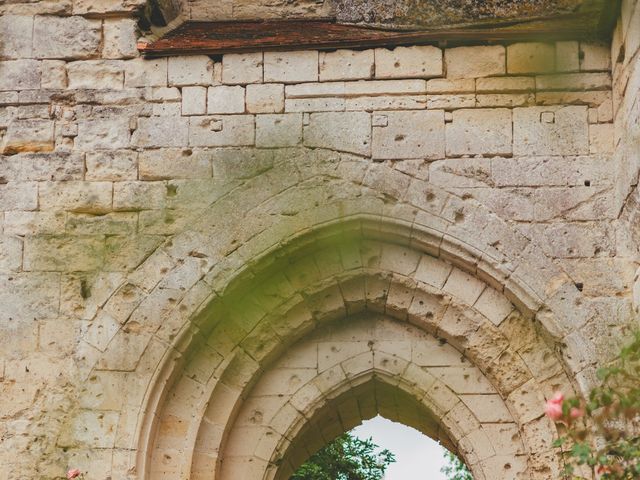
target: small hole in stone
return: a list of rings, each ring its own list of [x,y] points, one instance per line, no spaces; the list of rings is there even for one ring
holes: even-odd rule
[[[577,289],[581,292],[583,291],[584,286],[582,282],[576,282],[575,285]]]
[[[584,182],[584,186],[590,187],[591,185],[591,181],[589,180],[585,180]]]

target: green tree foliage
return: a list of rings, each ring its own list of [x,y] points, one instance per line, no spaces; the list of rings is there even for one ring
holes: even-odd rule
[[[381,480],[388,466],[396,460],[392,452],[386,449],[376,453],[378,446],[373,443],[372,439],[362,440],[348,433],[344,433],[315,454],[305,463],[300,467],[290,480]]]
[[[448,451],[444,453],[446,461],[447,459],[447,464],[441,468],[441,472],[447,476],[447,480],[473,480],[472,475],[467,466],[454,454]]]
[[[565,399],[560,392],[546,403],[546,414],[557,423],[562,424],[566,434],[557,440],[555,445],[568,452],[568,459],[565,466],[565,479],[598,478],[602,480],[631,480],[640,478],[640,332],[635,332],[633,340],[627,347],[623,348],[616,362],[609,366],[599,369],[597,373],[600,385],[592,390],[587,400],[576,398]],[[596,446],[593,442],[595,438],[600,439]]]

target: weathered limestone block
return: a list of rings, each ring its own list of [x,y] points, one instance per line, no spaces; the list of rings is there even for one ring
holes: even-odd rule
[[[280,113],[284,111],[285,97],[285,93],[284,84],[264,84],[256,85],[252,84],[246,86],[246,108],[249,113]]]
[[[508,93],[525,92],[534,91],[536,86],[535,83],[535,79],[531,77],[495,77],[491,78],[480,78],[476,80],[476,93],[498,93],[503,94]]]
[[[553,72],[555,69],[555,54],[556,52],[554,44],[540,43],[517,43],[507,46],[507,72],[510,74],[533,73],[540,73]]]
[[[33,60],[13,60],[9,61],[4,61],[0,62],[0,90],[17,90],[36,89],[40,88],[41,75],[40,62]]]
[[[203,85],[207,86],[213,84],[213,75],[214,63],[208,56],[202,55],[197,55],[193,56],[179,56],[169,57],[168,62],[168,84],[172,86],[197,85]]]
[[[73,13],[77,15],[93,15],[106,14],[129,13],[136,11],[145,4],[145,0],[74,0],[73,9]]]
[[[117,61],[90,60],[86,61],[72,62],[67,64],[68,87],[71,89],[122,89],[124,82],[124,72],[122,63]]]
[[[411,47],[398,47],[392,50],[381,48],[375,50],[375,77],[380,79],[403,78],[428,78],[441,76],[443,72],[442,50],[432,46],[413,46]]]
[[[570,106],[564,107],[551,106],[547,107],[537,107],[517,108],[513,110],[514,155],[577,155],[589,153],[589,146],[587,112],[587,106]]]
[[[158,151],[151,151],[141,152],[139,158],[139,179],[144,180],[181,179],[198,178],[210,178],[212,175],[212,168],[210,156],[204,153],[191,152],[191,150],[171,149],[166,149]]]
[[[157,87],[167,87],[168,63],[166,58],[156,59],[146,59],[138,58],[136,59],[127,61],[125,65],[125,87],[144,87],[148,86]]]
[[[97,237],[44,236],[31,237],[25,241],[24,258],[24,270],[67,271],[92,271],[101,267],[105,250],[104,245],[104,240],[101,236]]]
[[[137,152],[125,150],[113,151],[91,152],[86,154],[86,180],[99,181],[112,181],[133,180],[137,179],[138,173]]]
[[[32,53],[33,17],[24,15],[0,15],[0,37],[2,40],[0,43],[0,57],[5,58],[30,58]]]
[[[41,89],[63,89],[67,88],[68,82],[66,67],[66,62],[59,60],[45,60],[41,62]]]
[[[78,124],[78,135],[76,138],[76,148],[87,151],[106,149],[107,150],[112,150],[129,147],[130,133],[129,119],[125,117],[120,118],[104,119],[101,118],[89,119],[83,121]]]
[[[614,149],[614,124],[610,123],[603,124],[597,124],[589,125],[589,133],[590,153],[594,154],[613,153]]]
[[[346,98],[345,107],[346,111],[357,110],[371,111],[384,110],[412,110],[416,109],[421,110],[427,106],[427,96],[423,95],[415,96],[372,96],[368,97]]]
[[[453,122],[446,124],[446,153],[451,156],[472,155],[510,155],[512,151],[512,124],[511,111],[507,109],[495,109],[467,110],[463,109],[453,111]]]
[[[24,152],[45,152],[54,150],[54,125],[53,121],[47,120],[15,120],[10,123],[2,141],[0,153],[8,155]]]
[[[113,209],[117,211],[132,211],[156,209],[160,209],[165,207],[166,203],[167,188],[164,182],[144,182],[128,181],[126,182],[117,182],[113,184]]]
[[[207,108],[207,88],[202,86],[194,86],[190,87],[182,87],[182,97],[181,112],[183,116],[194,115],[202,115],[206,114]]]
[[[294,83],[301,82],[313,82],[318,80],[318,71],[319,59],[317,51],[296,51],[292,52],[265,52],[264,57],[264,82]]]
[[[332,52],[321,52],[319,60],[319,77],[320,81],[344,80],[353,80],[368,79],[372,78],[374,70],[374,50],[369,49],[361,51],[347,50],[339,50]]]
[[[432,94],[456,94],[475,93],[476,88],[474,79],[452,79],[439,78],[435,79],[432,79],[427,82],[427,93]]]
[[[102,30],[102,22],[98,20],[90,20],[77,16],[70,17],[38,16],[34,20],[33,35],[34,57],[39,58],[80,59],[93,57],[98,55],[101,42]]]
[[[222,65],[222,82],[226,84],[242,84],[259,83],[263,81],[263,53],[249,53],[247,54],[230,54],[224,55]]]
[[[22,240],[16,237],[8,236],[0,236],[0,272],[15,272],[20,270],[22,266],[22,254],[23,244]]]
[[[134,19],[105,19],[104,23],[103,32],[104,37],[103,42],[102,57],[109,59],[118,59],[133,58],[139,55],[136,47],[137,33],[137,26]]]
[[[393,159],[422,158],[435,159],[444,157],[445,143],[444,111],[431,110],[431,111],[399,112],[383,112],[376,115],[376,125],[373,129],[373,159]]]
[[[217,86],[208,88],[207,109],[208,114],[214,114],[245,113],[245,88],[241,86]]]
[[[14,182],[0,185],[0,210],[5,211],[31,211],[38,209],[38,184],[35,182],[23,182],[19,183]]]
[[[289,113],[287,114],[257,115],[256,119],[256,146],[268,148],[295,146],[302,142],[302,114],[298,113]]]
[[[506,74],[506,59],[505,48],[502,46],[475,46],[473,47],[460,47],[445,50],[445,54],[446,74],[447,78],[473,78]]]
[[[58,181],[81,180],[84,173],[84,160],[81,154],[61,153],[51,153],[20,154],[5,158],[0,161],[0,181],[5,182],[9,181],[13,182],[36,181]]]
[[[132,144],[144,147],[169,147],[186,146],[188,139],[188,119],[168,117],[153,117],[149,118],[138,118],[138,127],[132,137]]]
[[[517,107],[530,106],[535,105],[535,96],[532,92],[531,94],[480,94],[476,95],[476,107],[480,108],[493,107],[506,107],[510,108]]]
[[[579,45],[577,41],[562,41],[560,42],[556,42],[556,71],[561,72],[569,72],[578,71],[580,62],[579,53]]]
[[[255,125],[254,116],[250,115],[229,115],[221,116],[193,117],[189,119],[189,145],[194,146],[209,146],[213,147],[232,146],[249,146],[254,144],[255,130]]]
[[[472,108],[476,106],[476,96],[473,94],[465,94],[455,95],[448,94],[444,95],[429,95],[427,99],[427,109],[434,109],[453,110],[463,108]]]
[[[580,42],[580,71],[611,71],[611,49],[609,45],[605,44],[590,43]]]
[[[112,182],[88,182],[78,181],[76,182],[45,182],[40,184],[39,192],[38,192],[41,209],[48,210],[64,210],[82,213],[104,213],[111,210],[112,202]]]
[[[364,112],[338,112],[336,113],[314,113],[310,115],[309,125],[304,127],[304,142],[305,146],[325,148],[368,156],[371,152],[371,114]]]
[[[608,73],[569,73],[571,74],[548,75],[536,76],[536,86],[537,90],[553,90],[570,91],[575,90],[579,91],[594,90],[611,90],[611,75]]]

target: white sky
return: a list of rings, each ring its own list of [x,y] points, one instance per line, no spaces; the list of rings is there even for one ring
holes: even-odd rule
[[[355,428],[352,433],[362,439],[372,438],[375,444],[394,453],[397,461],[389,467],[384,480],[446,480],[445,476],[440,472],[440,468],[446,463],[443,455],[444,449],[435,441],[416,430],[401,424],[390,421],[379,416],[365,422],[360,426]]]

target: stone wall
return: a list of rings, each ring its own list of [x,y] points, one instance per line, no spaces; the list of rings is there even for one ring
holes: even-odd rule
[[[203,478],[217,467],[212,445],[231,434],[238,398],[245,398],[262,373],[283,353],[277,348],[298,342],[313,322],[332,322],[375,309],[400,321],[434,319],[419,327],[435,338],[445,338],[489,378],[511,413],[506,424],[516,424],[528,450],[510,453],[527,457],[530,478],[550,478],[552,428],[539,419],[544,399],[558,386],[583,392],[592,382],[594,366],[612,357],[632,317],[632,292],[637,265],[637,226],[638,5],[627,1],[613,44],[613,91],[609,46],[574,41],[446,48],[423,46],[358,51],[270,53],[142,59],[136,53],[136,12],[142,1],[7,2],[0,7],[0,255],[0,438],[0,478],[59,478],[72,466],[88,472],[88,478]],[[495,451],[479,453],[484,427],[471,420],[469,430],[446,433],[479,477],[505,474]],[[460,303],[461,316],[421,310],[428,281],[438,302]],[[359,239],[321,252],[327,224],[338,239],[348,230]],[[449,272],[436,282],[441,266],[420,274],[419,263],[437,257]],[[204,408],[213,397],[212,405],[231,405],[228,417],[218,418]],[[373,238],[383,245],[375,256],[362,246]],[[465,400],[454,387],[448,409]],[[267,270],[283,258],[291,260],[288,269]],[[258,323],[267,313],[285,323]],[[350,291],[352,275],[367,286]],[[281,302],[292,317],[278,315]],[[268,281],[258,275],[264,263]]]
[[[614,32],[612,47],[614,90],[615,134],[617,177],[617,202],[624,218],[628,223],[634,246],[639,245],[640,235],[640,192],[638,188],[638,178],[640,167],[640,4],[636,1],[631,0],[623,2],[621,17]],[[638,279],[639,271],[636,275],[635,302],[636,312],[640,306],[640,283]],[[634,254],[638,254],[637,249],[633,249]]]

